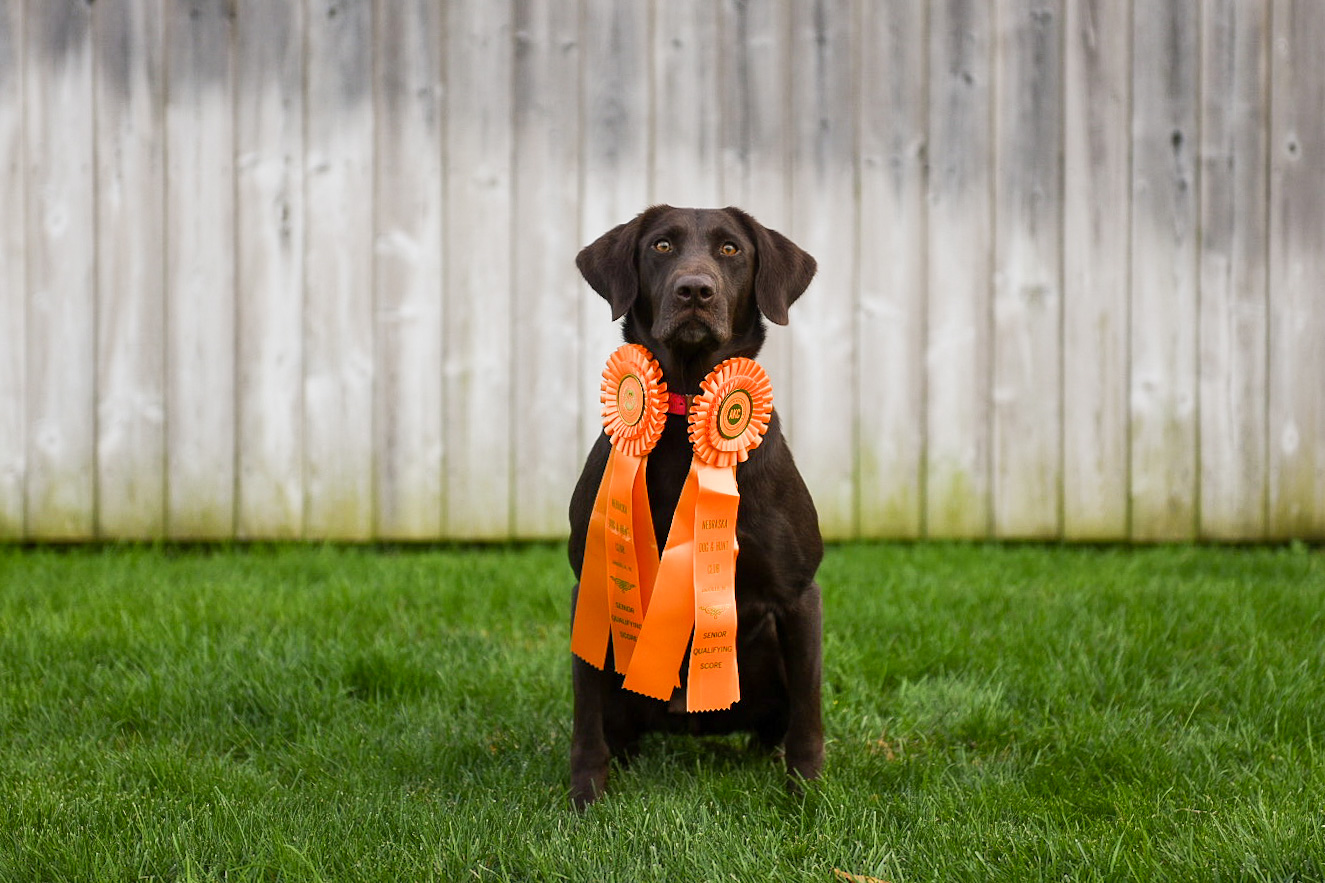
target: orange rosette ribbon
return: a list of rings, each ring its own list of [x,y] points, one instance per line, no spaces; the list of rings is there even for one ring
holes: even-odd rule
[[[610,638],[617,673],[626,673],[645,617],[659,559],[645,481],[647,456],[662,435],[669,401],[661,369],[645,347],[628,343],[618,348],[609,358],[602,377],[603,424],[612,446],[591,514],[572,631],[572,653],[602,670]]]
[[[690,439],[695,452],[659,565],[649,610],[625,680],[625,688],[665,701],[680,684],[679,674],[689,646],[690,655],[686,696],[688,712],[726,709],[740,699],[736,652],[735,564],[737,551],[736,528],[739,499],[735,468],[761,443],[772,415],[772,385],[761,366],[744,357],[721,362],[705,379],[690,412]]]

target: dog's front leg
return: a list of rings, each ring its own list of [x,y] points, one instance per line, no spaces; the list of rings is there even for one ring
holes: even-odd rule
[[[791,790],[799,790],[800,782],[817,778],[823,765],[824,755],[821,708],[822,648],[822,611],[821,590],[816,582],[800,595],[795,604],[783,611],[778,621],[779,637],[782,645],[788,681],[789,705],[789,724],[785,740],[786,764]]]
[[[606,785],[610,756],[604,730],[603,694],[605,674],[577,656],[572,655],[573,703],[573,725],[570,756],[571,776],[571,799],[576,809],[582,809],[602,794]]]

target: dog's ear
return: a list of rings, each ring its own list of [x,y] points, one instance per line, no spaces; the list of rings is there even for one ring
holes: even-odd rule
[[[754,282],[757,306],[766,318],[778,325],[787,325],[789,320],[788,311],[791,304],[801,296],[809,285],[817,269],[815,259],[785,236],[764,226],[742,210],[730,207],[727,211],[739,219],[755,242],[757,267]]]
[[[620,319],[630,308],[638,294],[639,284],[637,261],[638,241],[645,217],[650,212],[645,212],[605,233],[580,251],[576,259],[576,264],[583,277],[596,292],[611,304],[613,321]]]

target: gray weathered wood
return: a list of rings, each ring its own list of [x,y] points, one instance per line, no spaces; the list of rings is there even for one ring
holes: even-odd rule
[[[718,57],[718,74],[721,193],[718,203],[743,208],[764,225],[783,232],[791,230],[790,198],[791,167],[789,125],[792,66],[788,64],[790,32],[790,4],[780,3],[751,3],[746,0],[724,0],[719,6],[719,31],[723,48]],[[768,323],[767,339],[759,358],[772,380],[776,408],[790,393],[791,371],[791,341],[788,329]]]
[[[1061,107],[1063,10],[1060,0],[1000,0],[996,5],[997,31],[994,130],[997,175],[995,179],[995,253],[993,310],[992,465],[993,529],[999,537],[1052,538],[1060,534],[1061,474],[1061,349],[1062,209]]]
[[[854,345],[862,357],[856,408],[860,439],[860,529],[863,534],[918,538],[923,531],[924,373],[926,300],[925,191],[927,52],[927,18],[924,4],[863,3],[861,7],[859,113],[860,239],[859,314]]]
[[[442,465],[442,254],[444,101],[442,75],[443,9],[431,0],[377,0],[376,55],[383,62],[375,65],[377,221],[375,234],[376,356],[375,437],[377,535],[397,539],[424,539],[441,532],[443,480]]]
[[[24,54],[22,3],[10,2],[0,4],[0,205],[9,207],[0,223],[0,311],[0,540],[20,539],[24,534],[27,429],[26,424],[26,267],[25,180],[23,114],[24,101],[23,76],[29,65]]]
[[[992,142],[989,124],[992,97],[991,10],[976,0],[955,0],[931,8],[929,55],[929,125],[928,302],[927,325],[926,525],[928,536],[985,537],[990,531],[990,437],[992,226]]]
[[[26,5],[25,44],[37,60],[25,69],[27,316],[26,370],[27,404],[26,535],[35,539],[80,539],[95,535],[95,325],[94,164],[92,8],[80,0],[45,0]]]
[[[718,5],[710,0],[670,0],[654,6],[653,32],[655,61],[652,128],[653,156],[651,201],[679,206],[709,207],[717,203],[720,191],[719,121],[720,97],[716,90],[719,48],[717,43]]]
[[[1133,144],[1130,392],[1132,537],[1144,540],[1180,540],[1195,536],[1197,516],[1197,335],[1198,324],[1197,189],[1199,35],[1197,6],[1185,0],[1158,0],[1134,5]]]
[[[305,532],[310,537],[365,539],[373,535],[373,388],[374,384],[373,195],[372,0],[310,0],[307,6],[306,157],[305,360],[304,364]]]
[[[1130,196],[1130,22],[1128,5],[1110,0],[1067,0],[1064,55],[1063,334],[1063,535],[1071,539],[1120,540],[1128,535],[1129,483],[1129,412],[1128,407]]]
[[[236,8],[236,173],[237,423],[237,534],[244,538],[292,539],[304,536],[304,170],[304,24],[302,3],[272,3],[267,0],[240,0]]]
[[[522,537],[558,537],[565,532],[567,504],[582,460],[577,406],[580,365],[578,330],[582,286],[572,258],[578,250],[580,92],[563,85],[576,82],[580,65],[579,14],[577,4],[550,4],[532,0],[515,0],[516,61],[514,87],[515,102],[514,215],[512,234],[514,290],[513,414],[517,428],[514,443],[513,532]]]
[[[167,168],[166,212],[167,420],[167,531],[177,539],[227,538],[234,534],[235,388],[234,182],[232,21],[229,0],[167,0],[166,33],[167,106],[165,123]]]
[[[1313,0],[1275,0],[1273,15],[1273,112],[1270,127],[1270,204],[1269,479],[1269,531],[1276,537],[1325,537],[1325,111],[1325,6]]]
[[[450,112],[447,130],[446,215],[445,363],[446,533],[459,539],[502,538],[509,536],[513,501],[510,469],[513,444],[539,430],[523,421],[512,419],[512,280],[510,240],[512,225],[512,114],[513,37],[511,0],[458,0],[448,7],[446,73]]]
[[[790,310],[793,376],[789,403],[784,414],[793,449],[804,452],[798,463],[815,500],[824,534],[839,539],[857,534],[857,443],[854,413],[857,392],[856,355],[851,346],[858,306],[855,294],[857,277],[854,82],[853,4],[848,0],[827,0],[820,4],[794,8],[791,62],[797,72],[792,84],[793,220],[789,235],[818,259],[819,271],[801,303]]]
[[[96,7],[95,43],[99,74],[96,93],[97,193],[97,519],[100,534],[148,540],[165,533],[165,294],[164,290],[165,186],[163,143],[159,137],[164,115],[164,4],[159,0],[108,0]]]
[[[1268,199],[1266,126],[1269,106],[1269,0],[1207,0],[1202,10],[1200,213],[1200,530],[1203,537],[1251,540],[1264,536],[1268,463],[1266,393]]]

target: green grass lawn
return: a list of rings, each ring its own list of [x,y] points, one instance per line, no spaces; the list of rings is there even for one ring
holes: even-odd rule
[[[567,808],[569,570],[561,547],[423,550],[297,547],[190,550],[141,548],[0,549],[0,880],[331,880],[838,881],[835,871],[883,880],[1325,880],[1325,553],[1303,549],[1107,548],[852,545],[831,548],[824,566],[826,776],[803,800],[784,795],[779,766],[733,739],[652,738],[631,768],[615,772],[608,796],[580,817]]]

